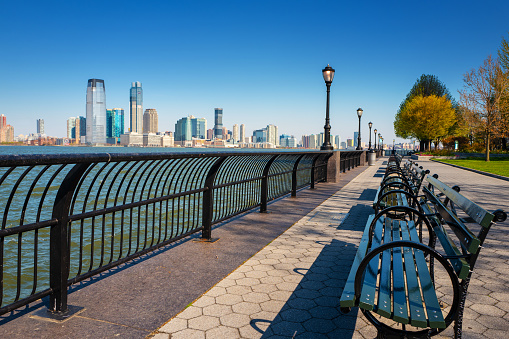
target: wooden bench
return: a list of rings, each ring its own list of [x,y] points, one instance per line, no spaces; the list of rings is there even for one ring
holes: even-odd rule
[[[363,234],[349,275],[340,300],[341,312],[349,312],[352,307],[359,307],[368,320],[378,329],[378,337],[428,337],[438,334],[454,322],[455,338],[461,338],[463,311],[468,285],[479,252],[489,230],[493,223],[506,220],[507,214],[501,210],[490,213],[461,195],[457,188],[452,189],[435,178],[428,175],[426,179],[428,186],[423,188],[424,196],[420,203],[422,211],[406,206],[391,206],[374,215],[370,215]],[[434,275],[439,272],[441,281],[449,280],[451,295],[445,296],[453,301],[445,305],[437,296]],[[466,226],[466,222],[474,222],[481,226],[477,236]],[[459,218],[456,212],[457,207],[467,214],[467,218]],[[435,249],[436,239],[441,243],[442,254]],[[423,226],[428,232],[426,244],[423,243]],[[400,219],[388,217],[395,211],[399,212]],[[435,262],[439,263],[442,268],[436,271]]]

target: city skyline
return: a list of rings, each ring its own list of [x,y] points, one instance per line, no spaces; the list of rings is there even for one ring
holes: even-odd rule
[[[142,4],[132,1],[103,3],[99,13],[84,3],[42,3],[34,1],[4,3],[0,27],[7,33],[1,37],[4,50],[16,53],[3,53],[0,57],[2,78],[10,80],[0,83],[3,104],[0,114],[8,115],[17,135],[35,133],[34,119],[44,119],[46,135],[65,136],[67,116],[85,116],[83,83],[89,78],[101,78],[108,84],[108,107],[121,107],[129,111],[128,85],[135,80],[143,83],[144,101],[158,110],[160,130],[170,129],[178,118],[188,115],[203,116],[212,122],[211,108],[221,106],[225,111],[224,127],[242,122],[251,128],[269,123],[279,126],[281,134],[299,135],[323,131],[326,90],[321,71],[328,63],[337,71],[331,87],[331,132],[349,139],[357,124],[355,111],[359,106],[364,109],[361,135],[368,136],[368,120],[388,140],[394,139],[393,120],[399,105],[421,74],[433,74],[443,81],[455,98],[459,99],[458,90],[463,87],[463,75],[471,69],[479,66],[488,55],[496,55],[502,37],[508,35],[506,15],[509,11],[509,2],[488,0],[484,2],[455,0],[446,2],[382,3],[374,0],[362,3],[286,2],[231,3],[222,1],[211,3],[196,0],[194,4],[150,1]],[[115,25],[90,26],[90,18],[105,21],[112,17],[119,18]],[[134,12],[145,24],[132,31],[129,14]],[[91,58],[88,44],[82,43],[94,35],[94,51],[102,52],[100,57]],[[134,41],[139,53],[107,53],[124,48]],[[59,93],[59,101],[50,105],[40,105],[55,93]],[[221,25],[213,25],[214,17],[222,17]],[[23,113],[19,114],[19,102],[23,102]],[[323,16],[324,4],[330,16]],[[475,18],[476,26],[465,18]]]

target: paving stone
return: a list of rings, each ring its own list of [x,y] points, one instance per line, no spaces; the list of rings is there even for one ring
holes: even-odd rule
[[[233,312],[232,307],[228,305],[217,304],[213,304],[205,307],[202,310],[203,314],[206,315],[214,316],[219,317]]]
[[[261,307],[258,303],[242,302],[232,306],[233,313],[237,313],[249,315],[260,312],[261,311]]]
[[[171,339],[204,339],[205,337],[205,332],[199,330],[191,329],[188,328],[178,332],[174,333],[171,335]]]
[[[283,320],[293,322],[299,323],[309,319],[311,318],[311,314],[308,311],[300,309],[295,309],[291,308],[284,311],[280,312],[280,315]]]
[[[243,300],[247,302],[257,303],[261,303],[270,300],[270,298],[268,294],[266,293],[256,292],[252,292],[242,296]],[[276,292],[272,292],[270,293],[274,293]]]
[[[187,328],[187,320],[185,319],[177,318],[173,318],[172,320],[167,323],[158,330],[161,332],[170,333],[174,333],[184,329]]]
[[[159,333],[155,334],[155,335],[150,338],[152,339],[169,339],[170,337],[171,336],[167,333]]]
[[[215,327],[219,326],[219,319],[218,317],[208,316],[204,315],[197,318],[195,318],[188,320],[188,327],[194,329],[205,331],[206,331]]]
[[[273,312],[278,313],[285,304],[285,302],[283,301],[274,300],[270,300],[268,301],[267,301],[260,303],[260,305],[263,311]]]
[[[185,319],[191,319],[202,315],[202,309],[198,307],[192,306],[187,307],[184,311],[177,315],[178,318]]]
[[[243,286],[235,285],[237,286],[233,286],[226,288],[227,293],[237,295],[243,295],[251,292],[252,290],[253,289],[249,286]]]
[[[479,304],[475,304],[470,307],[470,308],[482,315],[486,315],[496,317],[503,317],[505,314],[505,312],[494,306],[488,305]]]
[[[219,326],[205,332],[205,335],[206,339],[224,339],[228,338],[229,339],[233,339],[240,338],[240,334],[238,329],[225,326]]]
[[[227,294],[217,297],[216,298],[216,303],[224,305],[232,305],[237,303],[242,302],[242,297],[238,295],[228,294]]]
[[[244,314],[230,313],[232,314],[225,315],[220,317],[220,321],[222,325],[235,328],[240,328],[244,326],[246,325],[244,324],[249,324],[250,320],[249,316],[248,316]]]
[[[264,283],[256,285],[255,285],[251,287],[252,291],[254,292],[269,293],[277,290],[277,289],[276,285],[272,284],[262,284]]]
[[[215,298],[211,296],[208,296],[204,295],[193,303],[193,306],[198,307],[203,307],[201,308],[214,304],[215,302]]]

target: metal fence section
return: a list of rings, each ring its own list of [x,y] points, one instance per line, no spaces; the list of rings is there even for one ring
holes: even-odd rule
[[[332,152],[243,152],[122,154],[97,154],[0,156],[0,214],[2,225],[0,233],[0,314],[4,314],[46,296],[50,295],[50,311],[64,313],[67,309],[67,287],[200,230],[204,239],[210,239],[213,224],[256,207],[262,212],[267,211],[267,202],[287,194],[295,196],[297,189],[326,180],[328,159]]]

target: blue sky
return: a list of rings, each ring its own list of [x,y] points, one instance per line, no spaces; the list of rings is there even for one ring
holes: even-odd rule
[[[86,84],[89,78],[105,79],[107,108],[124,107],[128,126],[129,88],[132,81],[141,81],[144,89],[144,108],[156,108],[159,114],[159,130],[174,130],[175,121],[190,114],[208,119],[208,128],[212,128],[214,107],[224,108],[223,124],[231,129],[233,124],[245,123],[248,134],[271,123],[277,125],[280,133],[300,135],[323,132],[326,90],[321,71],[329,63],[337,72],[331,88],[331,134],[340,134],[344,141],[358,129],[357,107],[364,108],[361,137],[367,142],[369,120],[387,140],[394,139],[393,120],[399,105],[421,74],[433,74],[443,81],[457,100],[463,84],[463,74],[480,65],[489,54],[495,55],[503,37],[509,37],[509,1],[437,1],[217,1],[43,1],[3,0],[0,5],[0,99],[3,104],[0,111],[14,127],[16,135],[36,132],[36,119],[44,118],[47,135],[62,137],[66,135],[66,119],[72,116],[85,115]]]

